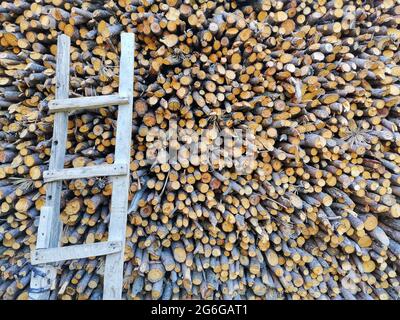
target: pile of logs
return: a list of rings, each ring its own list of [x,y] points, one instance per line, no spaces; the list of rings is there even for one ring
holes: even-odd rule
[[[123,31],[136,33],[135,80],[129,221],[126,233],[124,299],[399,299],[400,213],[400,1],[286,0],[237,1],[217,0],[9,0],[0,2],[0,299],[27,299],[31,271],[30,252],[35,246],[38,220],[46,189],[41,177],[49,159],[53,116],[48,111],[48,103],[54,96],[56,36],[63,33],[71,37],[70,97],[110,94],[118,91],[119,34]],[[111,185],[107,177],[65,181],[61,218],[64,224],[62,245],[106,241]],[[66,168],[113,162],[116,107],[70,114]],[[97,258],[68,261],[61,264],[51,299],[101,299],[104,260]],[[238,159],[249,148],[255,148],[257,155],[244,173],[238,173],[232,160],[216,157],[206,164],[191,156],[185,144],[193,138],[185,133],[189,128],[199,134],[206,132],[210,142],[237,129],[246,130],[255,138],[255,144],[232,148]],[[163,162],[157,137],[173,125],[181,134],[172,144],[178,151],[178,162]]]

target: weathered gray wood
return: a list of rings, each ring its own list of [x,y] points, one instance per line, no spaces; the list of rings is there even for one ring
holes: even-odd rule
[[[48,243],[50,242],[50,233],[47,228],[48,226],[53,224],[53,222],[49,220],[56,218],[58,218],[53,216],[53,208],[46,205],[41,208],[40,213],[40,220],[38,228],[38,236],[36,246],[36,248],[46,248]]]
[[[45,171],[43,174],[43,178],[45,182],[57,181],[62,180],[81,178],[85,178],[101,176],[109,176],[128,175],[128,164],[109,164],[107,165],[102,165],[83,167],[75,168],[71,168],[54,171]]]
[[[47,184],[46,206],[45,215],[41,215],[39,225],[40,233],[38,233],[36,249],[58,247],[61,234],[61,220],[59,219],[60,209],[60,202],[62,182],[57,181]],[[70,55],[70,38],[65,35],[58,36],[57,50],[56,91],[56,99],[63,99],[68,98],[69,85]],[[51,170],[59,170],[63,168],[64,163],[67,135],[68,116],[67,113],[56,113],[54,119],[54,127],[49,168]],[[55,268],[50,265],[44,265],[36,268],[32,274],[29,298],[35,300],[48,299],[51,287],[53,285],[55,277]]]
[[[77,259],[92,256],[107,255],[104,274],[104,292],[103,299],[121,299],[122,295],[124,252],[128,205],[129,179],[129,168],[132,126],[134,59],[134,34],[122,33],[121,38],[122,52],[120,62],[120,80],[118,100],[114,97],[107,96],[103,99],[99,97],[68,99],[69,59],[69,38],[65,36],[59,36],[57,63],[57,90],[56,97],[58,101],[52,104],[53,111],[90,108],[116,104],[120,104],[118,112],[115,159],[115,164],[80,168],[63,169],[65,153],[68,112],[56,112],[55,117],[53,141],[49,170],[44,173],[44,180],[50,183],[45,205],[41,212],[37,246],[37,250],[33,252],[32,264],[39,264],[48,263],[33,269],[31,285],[30,299],[48,299],[50,290],[56,275],[56,269],[49,263],[69,259]],[[109,229],[109,241],[105,243],[56,248],[59,244],[61,225],[59,218],[60,204],[61,180],[68,179],[93,177],[96,176],[114,176],[112,180],[113,184]]]
[[[64,99],[59,99],[53,100],[49,102],[49,111],[54,112],[68,112],[74,110],[83,110],[93,109],[115,105],[119,105],[128,103],[128,98],[117,95],[103,95],[105,96],[100,96],[84,97]]]
[[[121,55],[120,62],[119,95],[129,97],[129,103],[119,106],[117,123],[115,163],[129,163],[130,159],[130,155],[132,124],[133,94],[134,62],[134,34],[130,33],[121,33]],[[109,241],[121,241],[124,249],[128,204],[129,175],[118,177],[113,177],[113,183],[109,229]],[[118,253],[107,255],[106,259],[104,275],[104,288],[103,299],[114,300],[121,299],[123,282],[123,274],[124,252],[122,251]]]
[[[106,255],[112,253],[120,252],[122,249],[122,245],[120,241],[106,241],[108,242],[103,242],[88,244],[75,245],[63,247],[56,248],[42,249],[37,249],[32,251],[31,257],[31,261],[32,265],[42,264],[55,262],[68,260],[73,259],[78,259],[97,256]]]

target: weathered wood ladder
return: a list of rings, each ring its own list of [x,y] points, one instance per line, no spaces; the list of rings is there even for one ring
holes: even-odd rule
[[[49,298],[50,290],[54,288],[57,269],[53,263],[66,260],[106,255],[106,259],[104,271],[104,282],[103,299],[121,299],[122,291],[124,254],[128,201],[130,152],[132,124],[134,62],[134,33],[121,33],[121,56],[120,61],[119,94],[93,97],[69,98],[70,48],[70,38],[65,35],[58,36],[56,82],[56,99],[49,103],[49,110],[55,113],[53,137],[49,167],[49,171],[44,172],[44,181],[48,182],[47,187],[46,202],[41,211],[37,239],[36,250],[32,251],[31,260],[33,267],[29,297],[36,300]],[[86,178],[98,176],[112,176],[113,183],[109,224],[108,241],[104,242],[59,247],[62,230],[62,224],[59,218],[62,183],[64,179]],[[118,111],[115,154],[114,164],[92,166],[79,168],[64,169],[64,164],[67,135],[68,112],[74,110],[91,109],[110,106],[119,105]]]

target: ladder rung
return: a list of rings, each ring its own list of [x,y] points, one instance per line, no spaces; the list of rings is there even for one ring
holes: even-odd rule
[[[37,249],[32,251],[31,258],[31,264],[33,265],[50,263],[74,259],[78,259],[97,256],[106,255],[119,252],[122,250],[122,241],[106,241],[108,242],[103,242],[88,244],[75,245],[63,247],[50,248],[44,249]]]
[[[44,182],[49,182],[63,180],[82,178],[86,178],[104,176],[113,176],[128,175],[128,165],[124,164],[109,164],[107,165],[101,165],[73,168],[63,169],[55,171],[44,171],[43,176]]]
[[[63,99],[59,99],[53,100],[49,102],[49,108],[50,112],[66,112],[74,110],[92,109],[114,105],[128,104],[129,100],[127,97],[123,97],[118,95],[105,95],[101,96],[84,97]]]

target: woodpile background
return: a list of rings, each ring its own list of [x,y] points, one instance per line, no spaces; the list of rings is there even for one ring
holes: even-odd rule
[[[400,213],[400,50],[400,1],[291,0],[236,1],[214,0],[115,0],[95,1],[73,0],[7,0],[0,4],[0,299],[27,299],[31,269],[29,254],[35,245],[38,219],[45,193],[42,176],[49,159],[53,116],[48,113],[48,101],[54,98],[56,36],[63,33],[71,37],[71,97],[111,94],[118,90],[119,34],[123,31],[136,33],[134,125],[132,155],[131,209],[127,231],[124,298],[132,299],[399,299]],[[106,178],[66,181],[61,218],[65,225],[62,241],[63,245],[106,241],[110,184]],[[70,116],[66,167],[77,167],[113,161],[116,107],[76,113]],[[233,152],[240,157],[246,148],[256,148],[258,156],[245,175],[236,174],[234,161],[213,159],[209,165],[199,164],[199,159],[190,157],[183,141],[191,141],[186,129],[207,133],[211,144],[221,133],[231,134],[234,129],[249,130],[255,138],[255,145],[244,148],[233,147]],[[62,264],[52,299],[101,299],[103,259],[70,260]],[[179,151],[179,161],[173,165],[152,161],[155,149],[160,150],[156,137],[172,124],[183,134],[173,143]]]

